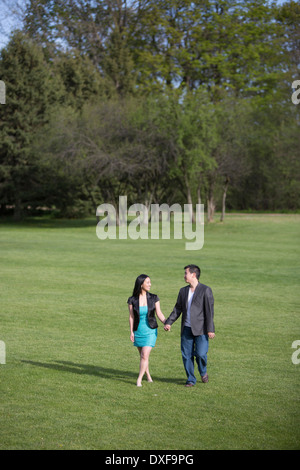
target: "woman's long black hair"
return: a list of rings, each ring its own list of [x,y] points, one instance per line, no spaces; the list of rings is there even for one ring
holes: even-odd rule
[[[136,279],[133,291],[133,296],[138,298],[141,292],[141,287],[145,280],[145,279],[149,277],[149,276],[145,274],[140,274]]]

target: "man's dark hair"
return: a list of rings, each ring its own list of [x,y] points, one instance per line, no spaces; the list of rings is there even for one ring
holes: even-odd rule
[[[190,273],[195,273],[198,280],[199,280],[201,272],[200,268],[196,265],[192,264],[185,266],[184,269],[189,269]]]

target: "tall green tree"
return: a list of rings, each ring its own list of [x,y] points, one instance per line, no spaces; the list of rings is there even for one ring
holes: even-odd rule
[[[88,56],[81,56],[77,49],[63,52],[57,52],[53,60],[49,60],[49,64],[51,68],[51,73],[61,82],[62,90],[58,104],[65,106],[69,106],[76,110],[82,109],[85,103],[92,99],[97,99],[102,96],[112,93],[112,85],[103,79],[95,65],[91,61]]]
[[[209,177],[210,186],[208,192],[210,196],[208,199],[208,220],[213,220],[215,205],[215,195],[213,190],[220,184],[222,191],[221,214],[220,220],[224,222],[228,189],[239,186],[250,172],[249,146],[253,130],[253,110],[250,102],[246,100],[231,97],[218,103],[215,107],[217,126],[217,137],[213,155],[217,163],[214,171],[210,172]]]
[[[118,95],[122,97],[126,96],[128,94],[135,94],[135,88],[136,74],[132,57],[127,42],[126,34],[116,30],[111,33],[111,34],[108,40],[103,61],[103,76],[110,90],[112,87],[112,95]]]
[[[284,71],[284,76],[279,85],[281,93],[281,99],[285,101],[287,108],[290,102],[291,89],[293,81],[299,79],[300,59],[300,30],[299,26],[300,22],[300,2],[291,0],[287,2],[277,8],[276,20],[281,27],[283,32],[283,42],[282,47],[283,51],[282,56],[283,60],[282,67]]]
[[[97,69],[99,74],[106,83],[107,91],[110,96],[115,94],[123,96],[134,91],[135,71],[131,51],[127,42],[127,25],[132,16],[132,10],[134,2],[128,2],[124,0],[95,0],[91,1],[71,0],[66,1],[58,0],[49,2],[45,0],[40,1],[30,0],[27,5],[24,21],[24,30],[35,40],[42,43],[52,59],[60,52],[70,51],[84,58],[89,58]]]
[[[206,174],[208,170],[214,167],[216,163],[212,155],[212,150],[215,144],[215,138],[216,124],[213,106],[205,89],[180,93],[179,89],[168,93],[157,95],[152,110],[149,114],[160,130],[164,145],[164,153],[161,149],[160,154],[165,157],[167,173],[167,186],[180,201],[189,202],[190,208],[195,207],[196,202],[201,203],[201,195],[205,195]],[[194,210],[190,214],[192,221],[194,218]]]
[[[204,85],[209,86],[213,101],[219,101],[225,92],[243,96],[247,96],[255,94],[266,95],[277,85],[282,74],[282,66],[286,58],[282,54],[282,44],[284,40],[287,25],[294,21],[296,7],[288,12],[282,12],[280,17],[274,1],[271,5],[268,0],[136,0],[90,0],[83,2],[79,0],[66,1],[58,0],[52,2],[29,0],[24,22],[25,30],[34,38],[46,46],[50,55],[60,49],[75,49],[82,55],[87,55],[104,75],[108,75],[118,89],[124,92],[135,72],[139,88],[144,92],[180,87],[192,90]]]
[[[52,74],[46,62],[41,48],[21,32],[16,32],[7,45],[1,52],[0,65],[0,75],[6,85],[6,104],[0,107],[0,198],[1,204],[10,204],[15,206],[14,216],[18,219],[28,204],[42,202],[42,191],[43,179],[37,157],[32,150],[32,144],[35,132],[47,122],[52,106],[59,97],[61,90],[61,85]]]
[[[285,102],[272,103],[272,107],[268,102],[264,107],[261,103],[253,102],[251,117],[249,124],[251,131],[246,140],[249,170],[240,180],[239,184],[235,184],[229,198],[229,204],[237,209],[248,210],[282,210],[287,209],[296,210],[299,204],[299,184],[300,178],[298,158],[299,138],[299,107],[294,105],[290,102],[287,106]]]
[[[140,75],[140,87],[153,88],[169,86],[186,88],[190,90],[195,89],[204,84],[209,87],[214,101],[220,100],[225,92],[245,96],[258,93],[265,94],[271,91],[276,84],[282,72],[281,38],[283,34],[281,28],[275,20],[275,8],[266,0],[245,1],[239,0],[195,0],[151,0],[141,3],[140,9],[136,11],[137,19],[131,33],[131,38],[134,56]]]
[[[155,118],[151,104],[148,100],[130,97],[122,99],[105,99],[86,103],[81,112],[60,114],[54,117],[39,135],[36,145],[46,168],[47,161],[51,162],[51,166],[61,177],[52,184],[53,191],[51,201],[62,214],[72,214],[72,204],[78,207],[88,200],[96,207],[102,201],[112,203],[117,209],[119,195],[126,194],[128,198],[128,203],[142,202],[148,206],[154,201],[162,180],[166,174],[168,145],[167,137],[159,126],[160,120]],[[60,187],[65,176],[64,188]]]

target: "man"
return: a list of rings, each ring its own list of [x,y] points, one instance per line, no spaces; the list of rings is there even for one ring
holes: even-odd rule
[[[195,355],[202,382],[208,383],[207,364],[207,356],[209,340],[215,337],[214,318],[214,300],[211,288],[199,282],[200,274],[200,269],[197,265],[190,264],[184,268],[185,272],[184,279],[190,285],[180,289],[175,307],[165,323],[164,329],[168,331],[171,329],[171,325],[177,320],[182,312],[181,337],[181,351],[187,378],[186,387],[193,387],[196,383],[196,378],[194,374],[194,357]]]

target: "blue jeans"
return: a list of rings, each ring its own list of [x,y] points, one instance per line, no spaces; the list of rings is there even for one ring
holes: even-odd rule
[[[208,335],[204,335],[194,336],[190,327],[185,326],[182,333],[181,338],[181,350],[183,362],[187,377],[187,383],[196,383],[196,378],[194,374],[194,357],[196,357],[196,360],[200,374],[203,378],[207,371],[207,355],[209,342]]]

